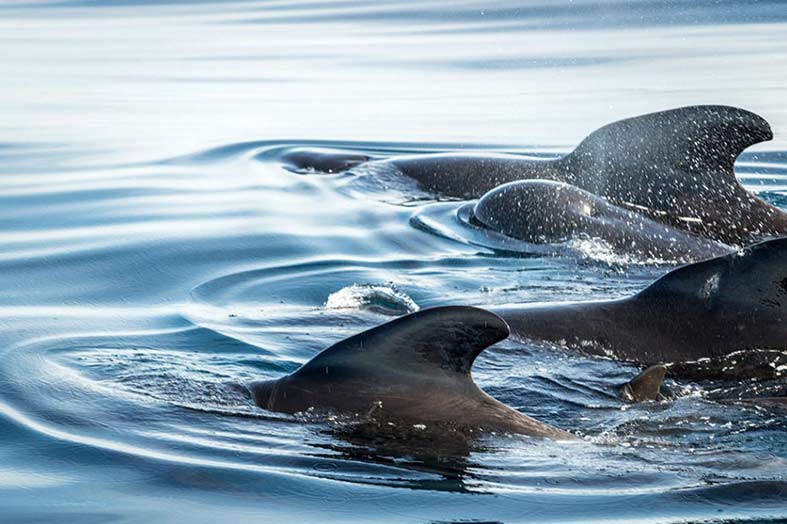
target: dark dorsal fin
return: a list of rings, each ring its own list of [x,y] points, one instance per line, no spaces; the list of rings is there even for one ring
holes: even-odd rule
[[[726,311],[730,315],[741,315],[763,322],[769,320],[781,327],[787,320],[787,236],[755,244],[733,253],[680,267],[663,276],[637,295],[637,299],[652,300],[666,300],[678,306]]]
[[[658,400],[660,397],[660,389],[667,370],[666,366],[660,364],[651,366],[642,372],[629,382],[623,385],[620,390],[621,397],[626,401],[631,402],[640,402],[650,400]]]
[[[684,107],[625,119],[606,125],[587,136],[569,157],[581,165],[612,172],[632,166],[651,166],[662,171],[670,169],[693,173],[722,171],[734,177],[733,168],[734,161],[741,152],[750,146],[774,138],[770,126],[762,117],[740,108],[708,105]]]
[[[346,339],[324,350],[292,375],[303,376],[328,373],[333,374],[357,371],[374,374],[375,370],[383,370],[387,373],[396,372],[409,375],[416,374],[434,375],[440,369],[453,373],[468,375],[475,359],[485,348],[506,338],[510,331],[504,320],[492,313],[478,308],[459,306],[452,306],[428,309],[405,316]]]

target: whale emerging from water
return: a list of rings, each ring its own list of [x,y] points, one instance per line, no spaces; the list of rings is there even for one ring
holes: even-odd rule
[[[468,214],[471,222],[513,238],[531,243],[559,243],[578,238],[600,239],[614,251],[620,254],[634,253],[652,259],[687,261],[703,259],[730,252],[731,247],[658,222],[638,213],[610,204],[605,199],[566,183],[544,180],[524,180],[501,185],[489,191],[476,203],[466,205],[472,208]]]
[[[658,400],[662,398],[661,391],[661,387],[667,371],[667,367],[662,364],[657,364],[649,367],[643,371],[634,378],[619,388],[619,395],[621,399],[627,402],[638,402]]]
[[[282,378],[252,384],[250,388],[256,405],[269,410],[287,413],[313,411],[357,416],[364,420],[372,419],[383,426],[413,427],[457,433],[496,432],[560,439],[574,438],[571,434],[533,419],[489,396],[476,385],[470,373],[474,360],[485,348],[508,337],[509,329],[505,321],[493,313],[472,307],[449,306],[429,309],[407,315],[344,340],[324,350],[293,373]]]
[[[666,400],[671,397],[670,393],[662,394],[662,384],[668,370],[675,376],[679,370],[687,373],[683,378],[691,378],[703,381],[720,379],[719,375],[714,375],[712,371],[720,371],[728,381],[734,381],[734,385],[723,385],[713,381],[711,389],[705,391],[704,398],[722,403],[740,403],[758,405],[766,408],[787,406],[787,385],[781,377],[785,374],[777,369],[773,364],[784,361],[787,357],[787,353],[771,351],[750,351],[737,353],[714,359],[708,359],[668,366],[660,364],[650,366],[634,378],[619,388],[618,393],[621,400],[631,403],[637,402]],[[751,375],[751,365],[755,365],[757,373]],[[765,367],[770,367],[765,374],[760,371]]]
[[[566,183],[606,199],[611,204],[632,210],[671,227],[690,232],[722,243],[740,246],[768,238],[787,234],[787,214],[745,190],[736,179],[733,166],[738,155],[750,146],[774,138],[770,126],[762,117],[745,110],[728,106],[706,105],[685,107],[624,119],[605,126],[590,134],[570,154],[551,160],[533,159],[511,154],[465,153],[418,154],[375,159],[362,153],[298,150],[281,160],[300,170],[336,173],[348,169],[375,171],[375,163],[390,166],[417,182],[421,188],[441,195],[475,200],[499,185],[523,179],[546,179]]]
[[[552,342],[587,353],[630,361],[646,365],[718,357],[744,350],[764,350],[787,351],[787,238],[779,238],[752,245],[740,251],[684,266],[670,272],[634,296],[620,300],[512,306],[503,306],[490,309],[506,320],[514,334],[521,338]]]

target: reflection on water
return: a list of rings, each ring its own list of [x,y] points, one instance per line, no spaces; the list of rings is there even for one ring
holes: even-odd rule
[[[482,355],[474,370],[474,379],[490,393],[529,415],[579,434],[580,442],[558,443],[492,435],[474,442],[408,441],[340,423],[268,413],[252,405],[246,383],[287,373],[335,341],[414,309],[450,303],[483,304],[618,297],[632,294],[669,267],[627,261],[493,249],[441,220],[432,196],[419,194],[390,174],[308,176],[281,164],[282,152],[303,146],[341,148],[367,155],[470,148],[542,155],[568,149],[590,130],[619,117],[691,103],[731,103],[757,111],[771,120],[777,138],[740,158],[737,169],[746,186],[776,205],[787,208],[787,116],[783,104],[785,11],[778,2],[644,2],[625,8],[613,2],[380,2],[18,0],[0,5],[4,114],[0,135],[0,508],[1,520],[317,522],[545,522],[631,520],[649,514],[657,522],[726,521],[787,518],[787,453],[783,410],[734,402],[718,393],[719,382],[670,382],[671,401],[624,406],[615,391],[637,371],[629,366],[509,340]],[[439,231],[413,227],[414,217],[430,218]]]

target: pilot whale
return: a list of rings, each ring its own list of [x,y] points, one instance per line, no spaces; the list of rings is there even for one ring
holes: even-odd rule
[[[468,215],[470,223],[501,233],[506,236],[532,243],[559,243],[579,238],[600,239],[615,252],[622,254],[634,253],[653,259],[664,259],[674,261],[689,261],[707,258],[730,252],[731,247],[655,221],[645,216],[611,204],[604,199],[569,184],[548,180],[526,180],[504,184],[491,190],[475,203],[466,205],[470,207],[469,213],[459,212],[459,216]]]
[[[755,244],[730,254],[683,266],[668,273],[634,296],[618,300],[492,307],[509,325],[513,333],[520,338],[551,342],[587,353],[624,360],[646,365],[718,357],[745,350],[787,350],[787,238],[779,238]]]
[[[268,410],[293,414],[308,411],[356,416],[366,421],[372,419],[385,426],[438,428],[451,433],[497,432],[558,439],[573,439],[571,434],[533,419],[489,396],[476,385],[471,376],[472,363],[484,349],[508,337],[509,329],[505,321],[493,313],[472,307],[448,306],[424,310],[404,316],[344,340],[324,350],[290,375],[249,385],[256,405]]]
[[[626,402],[634,403],[635,402],[652,401],[662,399],[661,387],[667,371],[667,367],[662,364],[657,364],[649,367],[640,373],[634,378],[620,387],[618,392],[620,398]]]
[[[690,232],[718,242],[740,246],[768,238],[787,234],[787,214],[745,190],[735,177],[733,165],[738,155],[750,146],[774,138],[770,126],[761,116],[739,108],[715,105],[685,107],[643,115],[614,122],[591,133],[570,153],[562,157],[548,160],[527,158],[521,155],[480,153],[452,153],[420,154],[375,158],[362,153],[295,150],[281,159],[284,163],[304,171],[338,172],[349,169],[375,173],[375,164],[383,164],[416,181],[422,189],[449,197],[476,199],[499,185],[522,179],[547,179],[570,184],[605,199],[614,205],[630,209],[669,226]]]
[[[675,397],[667,390],[667,394],[662,394],[662,383],[668,371],[674,376],[679,368],[689,373],[680,377],[703,381],[711,380],[710,389],[705,390],[703,398],[722,403],[736,403],[751,404],[767,408],[787,406],[787,383],[780,379],[782,375],[773,364],[784,361],[787,357],[786,353],[773,351],[761,353],[753,359],[749,359],[752,353],[757,355],[758,351],[740,352],[716,359],[701,359],[695,362],[674,364],[667,366],[659,364],[650,366],[618,389],[618,396],[622,401],[630,403],[667,400]],[[747,374],[749,364],[753,364],[762,370],[763,355],[773,359],[770,368],[765,375]],[[733,386],[718,383],[720,376],[714,375],[712,371],[720,371],[724,379],[735,381]],[[723,363],[723,368],[714,366]],[[740,360],[745,361],[740,366]],[[742,376],[737,371],[744,372]]]

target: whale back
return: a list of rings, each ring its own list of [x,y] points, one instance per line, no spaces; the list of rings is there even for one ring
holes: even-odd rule
[[[636,296],[637,300],[652,304],[669,305],[671,309],[678,312],[689,311],[712,320],[738,336],[749,337],[760,341],[760,349],[787,349],[787,238],[779,238],[752,245],[742,250],[723,256],[681,267],[662,277]],[[696,326],[696,330],[702,330],[704,326]]]
[[[293,373],[281,379],[257,384],[252,387],[257,404],[271,410],[295,413],[309,408],[338,411],[366,411],[376,402],[382,402],[400,412],[437,394],[442,398],[459,398],[482,394],[471,378],[470,373],[474,360],[484,349],[508,336],[509,326],[495,314],[474,307],[451,306],[428,309],[399,318],[346,339],[324,350]]]
[[[515,335],[523,339],[550,341],[587,353],[624,360],[646,365],[722,357],[741,351],[758,350],[786,352],[787,348],[787,236],[762,242],[732,253],[674,269],[631,297],[613,300],[513,306],[494,308],[510,325]],[[747,362],[745,367],[756,367]],[[777,358],[768,358],[772,364]]]
[[[738,155],[749,146],[772,139],[772,130],[763,118],[746,110],[725,106],[691,106],[626,119],[609,124],[592,133],[569,155],[563,159],[569,181],[618,205],[626,206],[672,225],[730,244],[745,244],[753,238],[787,233],[787,216],[745,190],[735,178],[733,166]]]
[[[577,178],[591,177],[598,187],[586,189],[598,194],[608,194],[613,191],[628,193],[654,187],[656,180],[667,183],[660,188],[666,191],[681,189],[709,176],[722,186],[735,183],[733,167],[736,157],[749,146],[772,139],[772,132],[768,123],[761,117],[743,109],[726,106],[690,106],[625,119],[603,126],[586,137],[570,155],[577,171]]]

